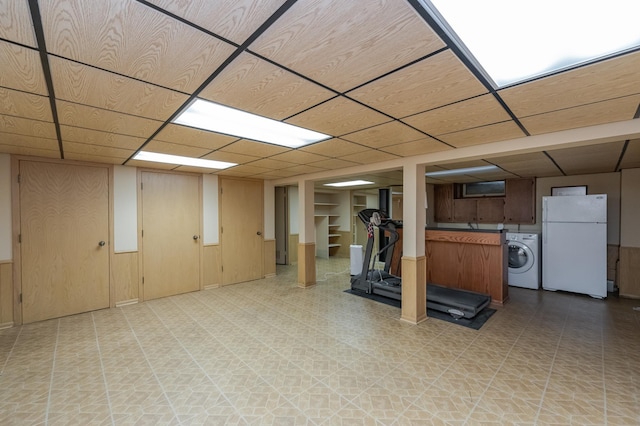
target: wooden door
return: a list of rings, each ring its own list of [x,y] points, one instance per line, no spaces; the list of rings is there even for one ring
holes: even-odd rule
[[[109,307],[109,168],[29,161],[20,161],[20,178],[19,191],[20,205],[22,316],[23,323],[27,323],[100,309]]]
[[[225,178],[220,180],[220,207],[222,274],[222,281],[224,285],[263,278],[263,183],[259,181],[247,181]]]
[[[143,298],[147,300],[200,290],[200,201],[199,176],[153,172],[142,172],[141,176],[142,188],[142,204]]]

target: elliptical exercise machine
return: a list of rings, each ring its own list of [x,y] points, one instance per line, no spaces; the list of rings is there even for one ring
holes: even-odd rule
[[[351,277],[351,290],[361,292],[378,295],[401,301],[402,287],[401,278],[389,273],[391,259],[394,246],[400,237],[396,229],[402,227],[402,222],[391,219],[383,211],[376,209],[364,209],[359,212],[358,216],[367,229],[368,238],[363,260],[363,267],[361,273]],[[488,295],[464,290],[449,288],[434,284],[427,284],[427,308],[445,312],[456,318],[472,318],[483,309],[490,304],[492,298]],[[372,260],[374,241],[374,226],[389,234],[389,242],[374,255]],[[382,270],[375,268],[376,260],[385,252],[385,264]]]

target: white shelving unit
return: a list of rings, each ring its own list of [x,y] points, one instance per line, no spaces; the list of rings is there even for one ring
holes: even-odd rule
[[[338,192],[316,192],[314,201],[316,242],[316,257],[327,258],[335,253],[342,244],[340,231],[344,231],[345,226],[343,218],[344,214],[344,193]],[[348,208],[348,197],[347,199],[347,210]],[[346,227],[348,231],[348,222]]]
[[[351,212],[352,220],[352,244],[362,245],[364,248],[367,243],[367,232],[365,227],[361,220],[358,217],[358,212],[366,208],[377,208],[378,200],[378,195],[354,192],[352,195],[352,214]]]

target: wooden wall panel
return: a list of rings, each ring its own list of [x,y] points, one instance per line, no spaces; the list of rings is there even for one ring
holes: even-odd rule
[[[304,288],[312,286],[316,284],[316,266],[315,257],[316,247],[315,243],[298,243],[298,287]]]
[[[0,263],[0,329],[7,328],[13,326],[13,273],[12,271],[13,263],[9,262],[4,263]]]
[[[611,280],[615,282],[618,279],[617,274],[617,270],[619,257],[620,247],[617,245],[607,245],[607,280]]]
[[[264,277],[276,276],[276,244],[275,240],[264,240]]]
[[[298,263],[298,255],[299,235],[297,234],[290,234],[288,239],[289,243],[289,264],[293,265]]]
[[[220,268],[221,264],[220,249],[220,245],[205,245],[203,248],[203,285],[204,289],[216,288],[220,286],[221,280],[221,272]]]
[[[116,253],[113,255],[112,272],[112,280],[111,284],[115,289],[115,301],[111,305],[120,306],[137,302],[139,297],[139,274],[138,270],[139,264],[137,252],[128,252],[124,253]]]
[[[640,248],[636,247],[620,247],[620,257],[619,274],[620,278],[618,283],[620,296],[640,299]]]

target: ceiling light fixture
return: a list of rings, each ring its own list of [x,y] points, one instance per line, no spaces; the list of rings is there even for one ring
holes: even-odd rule
[[[504,0],[479,1],[475,0],[419,0],[422,6],[462,51],[465,56],[498,88],[563,70],[640,47],[640,27],[637,23],[637,18],[640,14],[640,2],[625,0],[610,0],[605,3],[580,0],[539,0],[535,2]]]
[[[289,124],[200,99],[196,99],[174,119],[173,123],[257,141],[270,143],[291,148],[296,148],[331,138],[331,136]]]
[[[132,158],[136,160],[155,162],[198,167],[216,169],[225,169],[237,165],[236,163],[232,163],[198,158],[179,156],[145,151],[141,151]]]
[[[353,180],[355,181],[340,182],[323,184],[325,185],[323,186],[341,187],[356,186],[374,184],[374,182],[367,181],[363,180]]]
[[[494,171],[500,168],[494,165],[488,165],[486,166],[472,167],[456,169],[438,171],[425,173],[425,176],[429,177],[446,176],[467,174],[471,174]]]

